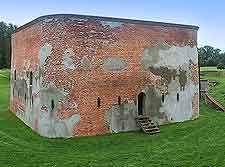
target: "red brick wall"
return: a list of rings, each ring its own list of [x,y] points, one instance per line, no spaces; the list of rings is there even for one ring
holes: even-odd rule
[[[37,23],[20,31],[12,35],[12,39],[11,41],[12,45],[11,66],[11,81],[12,79],[11,86],[11,99],[12,97],[16,100],[11,100],[11,110],[15,112],[18,107],[18,105],[25,105],[20,103],[23,103],[14,96],[12,96],[13,86],[14,77],[14,73],[16,70],[17,78],[23,78],[27,75],[26,72],[29,71],[36,71],[39,63],[38,54],[41,44],[42,46],[42,41],[41,26]],[[21,109],[25,110],[25,106]]]
[[[156,26],[152,25],[125,23],[112,28],[104,26],[97,20],[92,19],[87,21],[57,18],[47,22],[44,20],[30,26],[14,34],[12,40],[13,47],[12,70],[16,69],[18,75],[24,75],[25,71],[37,71],[39,64],[38,54],[41,47],[46,43],[50,44],[53,48],[52,52],[52,56],[47,59],[44,70],[44,76],[42,82],[43,86],[47,85],[50,81],[55,83],[56,87],[62,89],[69,90],[69,94],[65,98],[75,100],[78,105],[77,110],[73,110],[66,107],[61,106],[58,111],[58,118],[63,119],[71,116],[76,113],[80,113],[80,122],[75,126],[73,135],[77,136],[103,134],[109,132],[108,128],[105,124],[105,112],[114,104],[118,104],[118,96],[121,96],[122,102],[128,99],[135,99],[136,95],[148,84],[161,88],[161,79],[149,71],[143,69],[139,62],[145,48],[149,48],[155,45],[160,39],[170,45],[183,46],[188,45],[192,47],[196,46],[197,34],[196,30],[180,27]],[[73,70],[65,69],[62,63],[62,58],[64,51],[68,48],[72,48],[75,54],[74,60],[80,61],[85,56],[92,61],[92,65],[90,69],[86,70],[80,67]],[[124,60],[125,64],[125,68],[121,71],[113,72],[106,71],[103,67],[103,63],[106,58],[116,56]],[[198,85],[196,69],[197,64],[194,64],[193,69],[195,73],[195,83]],[[97,97],[101,97],[101,104],[100,108],[97,107]],[[73,89],[70,88],[73,83]]]

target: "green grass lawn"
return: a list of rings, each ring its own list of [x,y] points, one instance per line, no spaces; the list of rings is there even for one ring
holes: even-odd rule
[[[218,71],[217,67],[215,66],[209,66],[205,67],[200,67],[200,70],[201,72],[206,71]]]
[[[199,119],[182,123],[173,124],[161,126],[161,133],[156,135],[149,135],[138,132],[122,133],[118,134],[90,137],[86,137],[70,139],[49,139],[41,137],[23,124],[14,114],[9,111],[9,71],[0,71],[0,167],[18,167],[22,166],[33,167],[69,167],[108,166],[106,167],[114,166],[123,167],[121,166],[131,167],[146,166],[159,167],[163,166],[167,167],[194,166],[210,167],[215,166],[225,166],[225,113],[221,113],[207,107],[202,101],[200,107],[201,110]]]
[[[214,98],[225,107],[225,77],[213,77],[205,75],[206,76],[201,77],[202,79],[213,80],[219,82],[215,85],[217,86],[211,87],[209,89],[208,94]],[[207,72],[206,73],[207,75]]]

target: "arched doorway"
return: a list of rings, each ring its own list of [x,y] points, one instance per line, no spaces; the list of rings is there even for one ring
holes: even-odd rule
[[[145,101],[145,93],[141,92],[140,94],[139,92],[138,99],[138,115],[143,115],[144,111]]]

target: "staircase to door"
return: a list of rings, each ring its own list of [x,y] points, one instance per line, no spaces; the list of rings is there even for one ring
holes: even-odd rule
[[[140,127],[144,133],[151,134],[159,133],[160,131],[159,127],[151,120],[150,119],[148,116],[138,116],[136,119],[137,123]]]

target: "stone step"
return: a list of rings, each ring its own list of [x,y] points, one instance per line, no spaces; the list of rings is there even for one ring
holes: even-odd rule
[[[154,125],[156,124],[151,121],[138,121],[139,123],[144,125],[145,124],[149,124]]]
[[[144,132],[147,134],[151,134],[152,135],[153,134],[160,133],[160,130],[156,131],[150,132]]]
[[[139,118],[136,120],[148,120],[150,118],[145,117],[147,118]]]
[[[156,131],[160,129],[157,127],[153,128],[144,128],[145,131]]]
[[[143,132],[148,134],[152,134],[159,133],[160,131],[159,127],[156,125],[155,124],[152,120],[150,120],[148,116],[138,116],[136,119],[138,124],[139,124]]]
[[[140,122],[141,125],[149,125],[149,123],[147,122]]]
[[[144,120],[136,120],[139,122],[152,122],[152,120],[146,120],[148,119]]]
[[[136,119],[141,119],[150,118],[147,116],[143,115],[141,116],[137,116]]]
[[[159,128],[155,125],[144,125],[141,127],[146,128]]]

